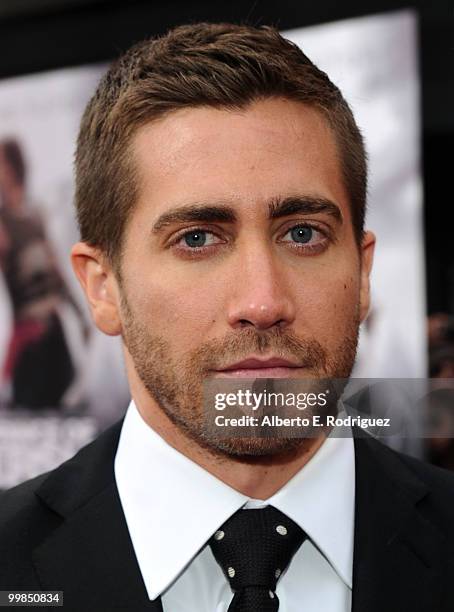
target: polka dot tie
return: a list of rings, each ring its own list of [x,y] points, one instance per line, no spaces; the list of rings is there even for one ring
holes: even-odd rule
[[[208,542],[216,560],[221,567],[234,593],[228,612],[276,612],[279,607],[279,601],[275,591],[278,580],[289,564],[293,556],[303,542],[306,536],[302,529],[284,514],[272,506],[268,506],[262,509],[254,509],[240,510],[227,520]]]

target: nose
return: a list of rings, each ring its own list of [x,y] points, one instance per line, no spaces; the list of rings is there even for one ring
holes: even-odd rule
[[[295,317],[295,304],[290,291],[291,287],[282,268],[284,264],[277,260],[271,249],[263,248],[250,248],[248,252],[239,254],[238,262],[234,274],[234,280],[228,308],[228,324],[235,329],[247,327],[253,327],[259,330],[268,330],[275,327],[283,328],[293,324]]]

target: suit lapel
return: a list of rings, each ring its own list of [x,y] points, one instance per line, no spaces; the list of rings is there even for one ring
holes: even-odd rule
[[[118,609],[134,612],[145,610],[163,611],[160,600],[151,603],[148,598],[127,528],[114,478],[113,464],[121,426],[121,422],[79,453],[75,458],[64,464],[45,481],[37,493],[41,500],[63,519],[50,536],[34,550],[33,557],[36,571],[43,589],[64,591],[64,608],[69,611]]]
[[[371,438],[361,438],[355,437],[356,474],[355,533],[353,575],[353,593],[352,612],[401,612],[406,609],[415,612],[434,612],[439,609],[440,584],[444,559],[446,555],[443,545],[443,538],[435,526],[420,513],[418,505],[428,494],[428,489],[402,461],[397,455]]]

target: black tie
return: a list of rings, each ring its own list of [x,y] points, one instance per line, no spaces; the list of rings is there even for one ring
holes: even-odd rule
[[[268,506],[262,509],[239,510],[227,520],[209,541],[213,553],[235,593],[227,612],[276,612],[279,607],[279,601],[275,592],[278,579],[286,569],[295,553],[301,545],[306,536],[303,530],[284,514],[272,506]]]

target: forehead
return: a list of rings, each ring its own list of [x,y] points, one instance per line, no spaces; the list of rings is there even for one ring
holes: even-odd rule
[[[301,103],[279,98],[256,101],[241,110],[234,110],[199,107],[175,111],[139,129],[133,141],[133,153],[140,181],[138,208],[145,207],[150,215],[160,215],[166,208],[200,201],[229,202],[245,213],[257,214],[266,213],[262,203],[274,198],[298,194],[326,198],[337,203],[345,217],[349,217],[347,195],[343,181],[335,137],[325,118],[316,109]]]

